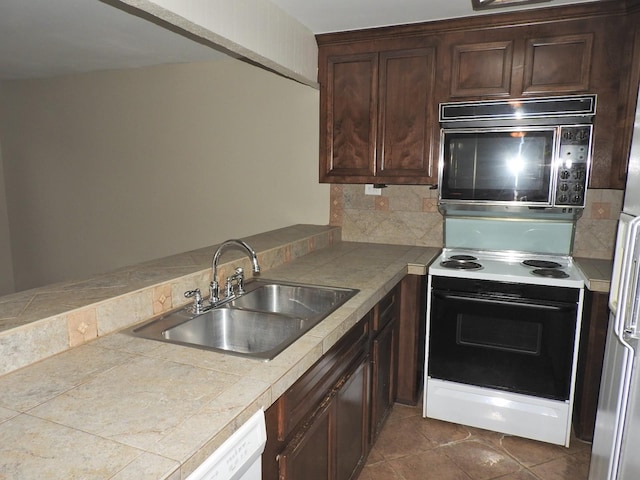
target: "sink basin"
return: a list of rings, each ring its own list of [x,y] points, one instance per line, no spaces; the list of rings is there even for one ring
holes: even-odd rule
[[[245,294],[195,317],[187,307],[128,330],[132,335],[150,339],[265,360],[270,360],[358,292],[352,289],[288,283],[260,279],[247,282]]]
[[[227,304],[232,307],[276,313],[302,318],[311,318],[325,315],[335,309],[337,305],[341,305],[344,301],[352,296],[352,290],[323,287],[265,282],[261,280],[252,283],[245,294]]]
[[[227,308],[217,308],[163,331],[162,335],[166,340],[188,344],[193,344],[221,350],[264,357],[270,357],[273,350],[279,347],[284,347],[287,341],[296,337],[298,333],[307,329],[307,320],[294,318],[270,313]]]

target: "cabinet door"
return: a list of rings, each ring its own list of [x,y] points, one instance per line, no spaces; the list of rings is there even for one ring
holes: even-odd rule
[[[525,45],[524,83],[522,91],[524,95],[589,92],[592,55],[593,33],[575,35],[557,36],[544,38],[528,39]]]
[[[372,414],[371,443],[373,444],[379,434],[386,419],[395,401],[396,389],[397,338],[397,319],[393,319],[373,341],[372,356]]]
[[[334,403],[330,397],[295,437],[279,457],[279,480],[327,480],[333,478],[332,471],[332,460],[333,454],[331,438],[331,426],[334,414]]]
[[[368,452],[369,410],[369,357],[366,356],[345,383],[338,390],[335,401],[336,405],[336,480],[349,480],[356,477],[364,463]]]
[[[435,131],[434,123],[438,107],[433,100],[433,91],[435,79],[435,52],[433,48],[418,49],[389,51],[380,53],[379,108],[378,139],[375,176],[380,184],[389,181],[404,183],[434,183],[436,175],[432,152],[435,145],[433,136]]]
[[[453,99],[463,97],[484,97],[509,96],[511,92],[511,86],[514,40],[483,42],[468,44],[452,45],[450,96]]]
[[[376,110],[378,83],[378,53],[366,53],[364,54],[336,55],[327,58],[326,79],[321,86],[321,114],[320,123],[322,127],[320,151],[320,182],[344,182],[352,178],[369,178],[375,176],[375,155],[377,115]]]
[[[609,318],[608,297],[607,293],[594,293],[587,290],[585,297],[580,340],[578,365],[577,369],[572,423],[576,437],[582,440],[592,442],[595,425],[606,338]]]
[[[400,300],[398,338],[397,393],[396,402],[412,405],[416,405],[422,391],[423,379],[426,320],[426,275],[407,275],[402,281],[400,291]]]

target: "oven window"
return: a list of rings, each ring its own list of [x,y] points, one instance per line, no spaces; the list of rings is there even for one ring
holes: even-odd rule
[[[514,319],[492,318],[478,315],[464,314],[459,314],[457,321],[457,345],[485,348],[531,355],[541,355],[542,325],[538,323],[524,322]]]
[[[490,295],[433,290],[432,295],[429,334],[428,374],[433,378],[555,399],[565,400],[569,398],[577,316],[577,303],[540,300],[508,299],[495,299]]]
[[[541,127],[534,130],[460,130],[443,131],[443,167],[440,185],[442,199],[452,200],[498,201],[546,203],[550,201],[550,185],[555,129],[548,127]]]

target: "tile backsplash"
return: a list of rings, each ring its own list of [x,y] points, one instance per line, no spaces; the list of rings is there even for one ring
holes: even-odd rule
[[[364,185],[335,185],[331,185],[330,213],[331,225],[342,226],[342,239],[346,241],[399,244],[438,247],[442,247],[442,217],[437,208],[437,191],[428,186],[409,186],[391,185],[381,190],[381,196],[365,195]],[[613,253],[617,220],[622,207],[623,191],[617,190],[588,190],[586,209],[577,224],[573,255],[579,257],[610,259]]]

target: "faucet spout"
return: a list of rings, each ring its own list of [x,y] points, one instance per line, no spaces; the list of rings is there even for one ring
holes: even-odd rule
[[[222,243],[215,252],[212,262],[212,280],[210,286],[210,300],[211,305],[215,305],[220,301],[219,284],[217,277],[218,261],[223,251],[228,248],[233,247],[244,250],[248,255],[252,263],[252,271],[256,274],[260,272],[260,267],[258,261],[256,252],[244,241],[236,239],[231,239]]]

